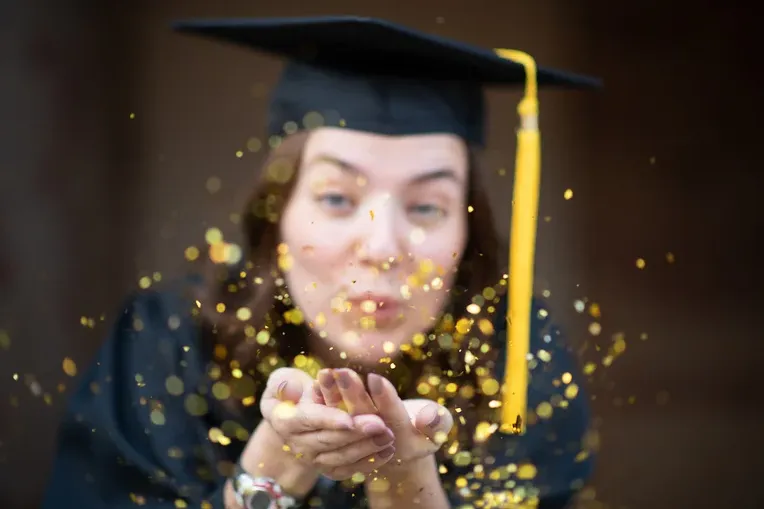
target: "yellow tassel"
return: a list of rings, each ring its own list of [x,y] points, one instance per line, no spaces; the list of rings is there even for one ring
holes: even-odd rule
[[[535,60],[530,56],[515,50],[495,49],[499,56],[524,65],[526,77],[524,97],[517,107],[521,121],[518,136],[514,185],[509,257],[509,294],[506,361],[503,394],[501,431],[523,435],[526,430],[528,381],[529,377],[528,360],[530,340],[537,224],[541,162],[540,135],[538,122],[539,108]]]

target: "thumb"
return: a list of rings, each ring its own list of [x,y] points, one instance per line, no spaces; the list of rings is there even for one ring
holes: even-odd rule
[[[421,433],[439,445],[443,443],[446,439],[453,426],[453,418],[450,412],[444,407],[434,402],[429,402],[420,409],[413,420],[415,428]]]
[[[307,381],[309,385],[312,381],[308,375],[300,370],[292,368],[279,368],[270,375],[267,382],[266,387],[261,398],[260,406],[262,415],[268,418],[272,413],[274,408],[282,403],[288,403],[297,404],[303,397],[306,393],[305,389]]]

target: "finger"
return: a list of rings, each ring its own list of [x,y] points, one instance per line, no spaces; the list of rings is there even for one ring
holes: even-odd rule
[[[364,414],[357,416],[353,416],[353,421],[356,429],[362,430],[367,436],[380,433],[385,430],[389,429],[380,416],[373,414]]]
[[[394,457],[395,449],[392,445],[383,450],[367,457],[351,465],[344,466],[322,470],[323,474],[330,479],[339,481],[351,478],[355,474],[359,472],[365,475],[383,466],[387,463]]]
[[[453,418],[450,412],[445,408],[433,402],[422,408],[417,414],[414,419],[414,424],[415,428],[431,440],[439,445],[442,444],[453,426]]]
[[[320,430],[294,434],[290,436],[290,446],[301,452],[310,451],[313,456],[321,452],[332,451],[369,438],[368,435],[359,430]]]
[[[354,464],[381,451],[393,445],[394,438],[392,432],[386,431],[385,433],[369,438],[365,438],[357,442],[332,450],[319,453],[314,459],[314,463],[321,468],[334,468]]]
[[[296,405],[289,403],[282,402],[273,408],[270,414],[270,421],[273,427],[281,434],[293,434],[321,430],[352,430],[354,426],[351,416],[341,410],[308,402],[302,402]]]
[[[311,377],[306,373],[300,370],[292,368],[279,368],[272,373],[269,377],[261,399],[275,398],[283,401],[288,400],[297,403],[303,396],[304,388],[308,386],[312,381]]]
[[[339,391],[331,369],[322,369],[318,374],[318,380],[321,392],[325,401],[328,406],[338,407],[342,401],[342,396]]]
[[[322,392],[318,381],[314,381],[312,387],[312,399],[313,403],[321,405],[326,405],[326,402]]]
[[[352,370],[345,368],[335,370],[334,374],[339,391],[348,410],[351,415],[370,414],[377,413],[377,409],[369,395],[360,377]]]
[[[283,414],[290,406],[294,407],[301,399],[303,394],[303,387],[302,383],[296,380],[292,379],[281,380],[277,379],[272,381],[270,377],[260,403],[261,413],[269,421],[278,407]]]
[[[375,374],[369,374],[367,379],[370,393],[379,414],[387,425],[398,437],[400,433],[411,433],[412,427],[410,418],[403,403],[392,384],[385,378]]]

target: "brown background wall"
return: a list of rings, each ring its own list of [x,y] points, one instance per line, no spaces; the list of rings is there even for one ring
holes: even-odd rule
[[[754,30],[752,12],[733,6],[715,9],[644,2],[626,7],[617,2],[422,1],[402,4],[372,0],[271,3],[229,1],[224,8],[202,1],[131,2],[129,8],[97,1],[28,0],[4,3],[0,10],[0,327],[10,334],[10,346],[0,337],[0,508],[35,507],[50,462],[56,421],[65,401],[55,385],[74,382],[61,372],[61,358],[69,356],[85,367],[104,332],[81,328],[79,317],[110,313],[138,277],[159,270],[166,279],[183,271],[182,252],[212,224],[236,233],[228,219],[250,178],[256,158],[245,150],[246,139],[262,136],[265,95],[279,68],[279,62],[238,49],[178,37],[168,32],[167,23],[176,17],[297,15],[343,13],[379,16],[489,47],[518,47],[532,53],[543,63],[602,75],[608,88],[600,94],[544,92],[542,98],[545,151],[542,214],[552,219],[540,226],[538,287],[550,289],[557,316],[589,361],[603,358],[593,345],[607,346],[613,333],[626,333],[628,351],[609,368],[600,368],[591,382],[604,446],[594,486],[598,499],[613,507],[673,507],[713,501],[726,507],[753,507],[764,500],[755,480],[764,462],[755,451],[762,449],[760,397],[754,389],[761,359],[758,347],[759,288],[764,279],[754,244],[763,226],[755,147],[761,100],[749,61]],[[509,181],[496,170],[513,166],[516,92],[493,92],[489,165],[495,181],[492,203],[508,217]],[[576,314],[572,302],[585,297],[601,305],[603,333],[595,339],[586,331],[591,318]],[[222,190],[210,195],[204,184],[211,175],[222,179]],[[36,382],[51,401],[32,395]],[[562,199],[566,187],[575,190],[572,201]],[[638,256],[648,261],[644,271],[635,267]],[[675,264],[666,262],[666,252],[675,253]]]

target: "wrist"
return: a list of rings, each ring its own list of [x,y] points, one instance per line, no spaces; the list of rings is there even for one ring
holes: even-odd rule
[[[292,453],[285,450],[283,440],[267,421],[263,420],[258,426],[248,443],[240,459],[240,466],[253,477],[266,477],[275,480],[281,488],[283,492],[297,499],[303,499],[311,490],[317,481],[319,474],[315,468],[305,462],[300,460]]]

